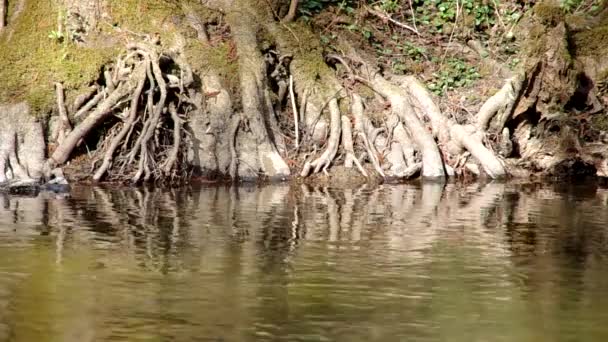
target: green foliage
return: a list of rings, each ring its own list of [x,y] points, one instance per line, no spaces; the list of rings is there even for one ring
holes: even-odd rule
[[[329,6],[335,6],[349,14],[354,12],[355,5],[356,1],[354,0],[304,0],[299,2],[298,10],[301,16],[307,19],[316,14],[320,12],[325,8]]]
[[[381,1],[380,2],[380,7],[385,11],[391,13],[391,12],[395,12],[401,8],[403,8],[402,7],[399,0],[383,0]]]
[[[592,13],[598,11],[601,7],[603,0],[561,0],[560,6],[564,12],[569,13],[587,12]]]
[[[455,23],[457,18],[465,24],[479,31],[492,27],[495,23],[495,5],[497,2],[492,2],[481,0],[414,0],[414,4],[418,17],[419,22],[429,27],[434,31],[440,33],[444,32],[446,28]]]
[[[422,61],[422,60],[427,58],[427,51],[425,48],[417,46],[411,43],[407,42],[402,46],[400,47],[403,52],[414,61]]]
[[[461,59],[453,58],[449,58],[442,67],[439,72],[433,74],[434,80],[426,85],[434,93],[441,96],[445,91],[471,85],[481,77],[476,67],[470,65]]]

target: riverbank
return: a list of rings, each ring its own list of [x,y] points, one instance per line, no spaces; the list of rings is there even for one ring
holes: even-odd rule
[[[286,1],[270,1],[264,4],[249,0],[239,0],[225,7],[214,1],[204,5],[156,0],[144,7],[139,1],[98,0],[97,6],[65,0],[39,7],[34,0],[22,0],[8,12],[8,25],[0,33],[0,46],[10,67],[0,71],[0,116],[7,124],[0,126],[0,180],[13,179],[49,181],[52,171],[62,167],[69,179],[86,182],[181,184],[197,177],[213,180],[257,181],[310,178],[313,183],[403,182],[411,179],[558,178],[608,175],[608,132],[604,82],[608,72],[600,49],[590,49],[589,36],[604,31],[608,16],[605,5],[573,8],[547,0],[537,3],[471,4],[462,8],[458,3],[425,1],[407,6],[390,6],[391,1],[301,1],[295,12],[281,20]],[[30,33],[32,20],[41,27]],[[56,12],[58,21],[47,19]]]

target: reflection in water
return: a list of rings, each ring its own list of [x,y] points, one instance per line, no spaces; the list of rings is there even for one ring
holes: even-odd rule
[[[45,195],[35,198],[1,197],[0,222],[0,341],[237,341],[270,340],[303,341],[400,341],[404,340],[507,341],[603,340],[608,336],[606,302],[608,287],[607,263],[608,191],[591,186],[560,188],[549,185],[523,185],[492,183],[483,185],[425,184],[352,189],[312,188],[307,186],[223,187],[160,190],[132,189],[75,188],[70,198]]]

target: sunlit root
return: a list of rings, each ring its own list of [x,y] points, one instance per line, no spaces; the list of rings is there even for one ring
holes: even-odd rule
[[[492,119],[500,112],[501,112],[498,119],[499,121],[497,127],[500,132],[511,115],[515,105],[520,95],[524,80],[523,75],[517,75],[506,81],[505,85],[495,94],[488,99],[481,107],[477,115],[477,129],[483,132],[485,132],[488,128]]]
[[[324,152],[318,158],[311,162],[307,162],[301,172],[302,177],[308,176],[310,172],[317,173],[322,170],[327,172],[327,169],[331,164],[337,153],[339,145],[341,132],[341,116],[337,100],[334,98],[329,101],[328,107],[330,114],[330,135],[327,142],[327,146]]]
[[[355,164],[364,177],[368,177],[367,173],[355,155],[353,144],[351,124],[349,118],[343,115],[341,118],[342,124],[342,139],[344,148],[346,155],[344,165],[348,168],[352,168],[353,164]]]
[[[420,120],[414,111],[405,92],[385,79],[380,74],[373,74],[368,76],[368,81],[373,89],[388,100],[391,104],[391,110],[396,114],[409,130],[414,141],[420,150],[422,155],[422,177],[430,179],[445,178],[445,173],[442,158],[438,147],[431,134]]]
[[[363,143],[369,158],[377,173],[383,177],[386,177],[378,159],[378,153],[374,145],[374,138],[370,139],[370,135],[375,134],[376,131],[371,121],[364,114],[364,109],[363,102],[360,96],[356,94],[353,94],[352,99],[352,107],[351,109],[356,122],[355,126],[359,137],[363,140]]]
[[[470,125],[460,125],[450,121],[446,118],[442,118],[442,113],[432,99],[430,92],[418,81],[412,77],[402,84],[407,90],[412,98],[417,102],[422,113],[428,117],[433,125],[434,131],[445,140],[446,148],[453,154],[459,154],[463,148],[470,152],[472,156],[476,158],[483,168],[486,174],[491,178],[500,178],[506,176],[506,171],[503,164],[494,153],[483,144],[484,132],[478,132],[474,126]]]

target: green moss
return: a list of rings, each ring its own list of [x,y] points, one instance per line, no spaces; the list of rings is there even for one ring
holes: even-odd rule
[[[188,40],[188,44],[185,49],[185,55],[193,69],[197,73],[203,74],[210,69],[216,72],[225,83],[224,86],[228,89],[234,89],[238,87],[239,78],[238,75],[238,64],[236,61],[236,51],[232,41],[219,42],[212,46],[208,44],[195,39]]]
[[[565,15],[563,9],[559,6],[559,2],[547,1],[541,1],[534,6],[534,14],[543,24],[551,26],[556,26],[561,22],[565,21]]]
[[[175,30],[175,25],[174,21],[181,12],[178,2],[159,0],[148,0],[144,1],[138,0],[109,0],[107,7],[113,25],[118,28],[140,33],[158,33],[161,37],[161,41],[168,43],[173,39]]]
[[[15,102],[26,100],[31,104],[34,114],[47,114],[54,104],[54,82],[62,82],[67,90],[78,89],[85,86],[98,77],[100,68],[112,56],[112,49],[97,50],[60,42],[49,38],[49,33],[56,28],[57,9],[52,0],[27,0],[24,10],[10,28],[13,32],[12,37],[5,33],[0,38],[0,59],[3,63],[0,73],[0,102]]]
[[[281,49],[283,53],[290,53],[294,55],[293,68],[295,81],[299,86],[308,87],[313,84],[322,92],[332,88],[335,78],[333,71],[330,70],[323,58],[323,48],[318,36],[313,33],[306,23],[300,22],[288,23],[288,29],[282,28],[277,29],[271,32],[278,41]]]
[[[579,32],[574,35],[574,42],[577,48],[577,53],[582,56],[602,56],[608,53],[608,20],[606,20],[597,25],[597,26],[590,29]]]
[[[175,3],[159,0],[140,1],[136,0],[109,0],[106,9],[111,18],[111,21],[103,20],[92,31],[87,39],[92,47],[82,46],[49,38],[49,34],[57,29],[58,8],[54,0],[25,0],[23,12],[0,36],[0,59],[3,63],[0,73],[0,103],[28,101],[35,115],[41,115],[49,113],[55,105],[54,90],[54,82],[62,82],[68,94],[68,100],[99,77],[102,66],[112,60],[120,51],[123,42],[134,37],[128,31],[140,33],[159,33],[164,44],[170,44],[176,30],[172,14],[178,12]],[[11,6],[8,11],[15,11]],[[16,3],[10,0],[9,4]]]

